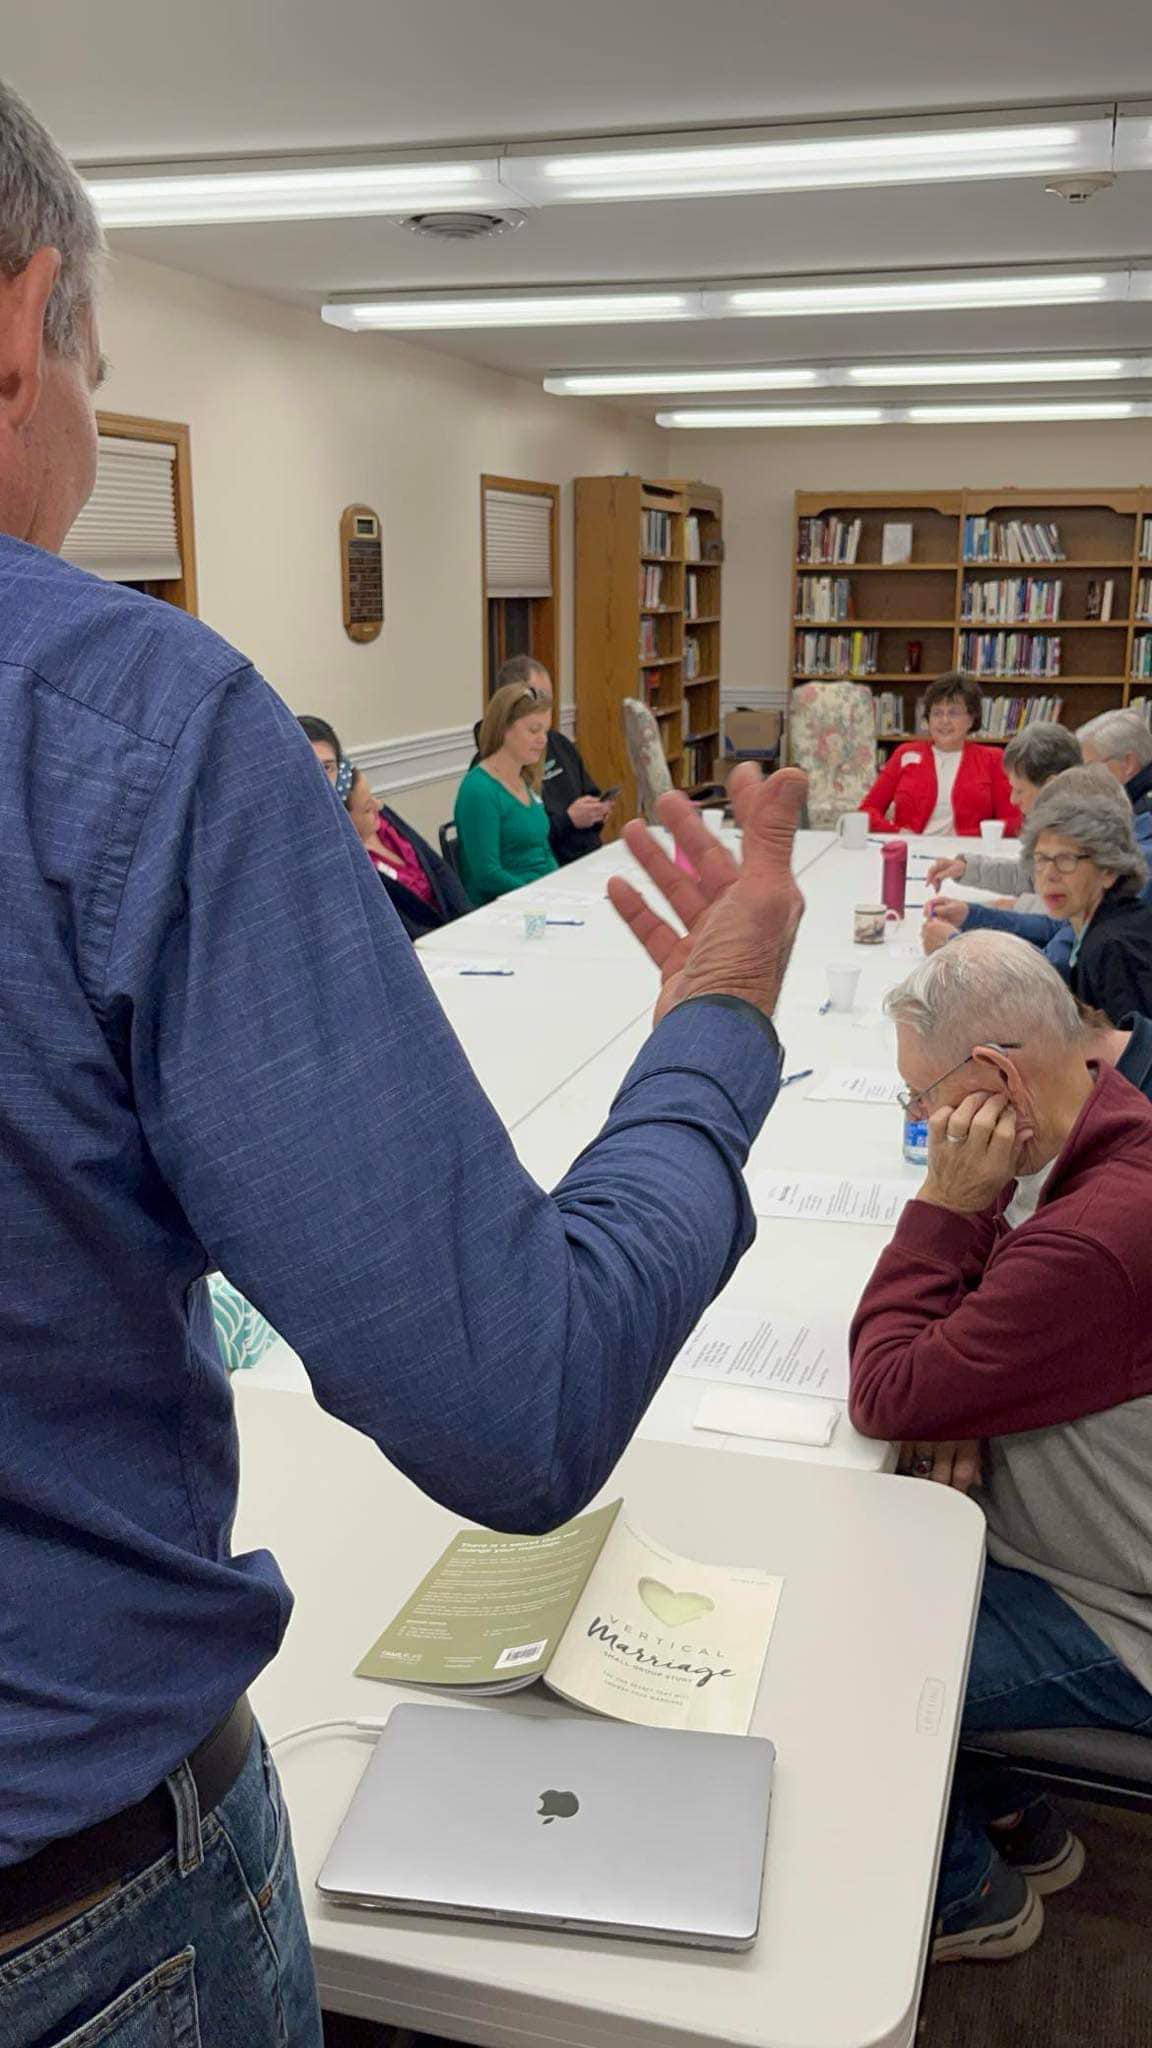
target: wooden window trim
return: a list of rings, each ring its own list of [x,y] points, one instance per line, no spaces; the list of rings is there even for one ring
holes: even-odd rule
[[[540,605],[542,629],[551,657],[544,663],[552,679],[554,700],[558,717],[560,695],[559,590],[560,485],[484,473],[480,478],[480,563],[483,664],[481,716],[491,695],[492,682],[488,627],[488,595],[486,587],[487,533],[486,516],[486,493],[492,490],[551,499],[550,541],[551,597],[531,601]]]
[[[187,424],[149,419],[98,411],[96,416],[99,434],[103,437],[169,443],[175,446],[175,504],[177,535],[183,573],[182,578],[156,586],[161,598],[198,617],[198,592],[191,476],[190,431]]]

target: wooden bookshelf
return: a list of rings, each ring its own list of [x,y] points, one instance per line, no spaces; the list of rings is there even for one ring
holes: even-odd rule
[[[891,493],[796,494],[791,570],[793,598],[787,661],[792,684],[842,678],[801,667],[802,635],[874,633],[874,665],[847,670],[843,677],[900,694],[899,728],[877,734],[883,749],[915,736],[915,703],[932,677],[963,665],[964,635],[1021,633],[1060,640],[1060,675],[979,674],[987,699],[1038,694],[1064,698],[1061,721],[1073,727],[1152,688],[1152,678],[1134,675],[1139,633],[1151,629],[1137,609],[1141,572],[1152,577],[1152,560],[1141,555],[1144,520],[1152,516],[1152,487],[1041,492],[1021,489]],[[1064,556],[1058,560],[964,559],[965,535],[969,519],[1056,527]],[[982,584],[1026,579],[1063,584],[1058,617],[991,619],[968,617],[969,591]],[[802,553],[803,522],[816,519],[860,522],[856,561],[810,560]],[[813,575],[847,580],[851,616],[841,620],[805,617],[804,579]],[[911,559],[887,564],[881,560],[885,524],[912,526]],[[1089,616],[1089,589],[1113,580],[1112,617]],[[919,671],[909,670],[910,641],[921,647]]]
[[[577,742],[603,786],[622,786],[609,835],[638,810],[636,788],[625,744],[622,705],[627,696],[647,701],[655,714],[674,784],[687,786],[710,777],[712,759],[719,750],[722,598],[723,500],[717,488],[694,482],[626,476],[582,477],[575,482],[575,651]],[[642,634],[648,634],[653,653],[642,653]],[[698,537],[699,555],[689,553],[691,534]],[[658,589],[648,578],[654,569],[659,575]]]

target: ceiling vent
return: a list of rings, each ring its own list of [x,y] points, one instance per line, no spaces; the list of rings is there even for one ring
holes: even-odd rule
[[[524,224],[525,214],[518,212],[488,212],[438,210],[409,215],[401,223],[412,233],[435,240],[448,241],[475,241],[508,233],[518,229]]]

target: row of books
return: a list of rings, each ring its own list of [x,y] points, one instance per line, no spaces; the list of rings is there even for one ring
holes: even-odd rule
[[[1061,672],[1061,640],[1059,635],[1004,632],[982,634],[969,632],[960,635],[959,667],[968,674],[978,677],[990,676],[1057,677]]]
[[[642,607],[657,607],[664,604],[663,589],[663,569],[660,565],[640,563],[640,603]]]
[[[1139,580],[1137,589],[1136,610],[1136,615],[1139,620],[1152,621],[1152,575],[1142,575]]]
[[[697,784],[711,781],[714,758],[719,744],[715,737],[697,740],[686,739],[684,743],[684,786],[691,787]]]
[[[1132,677],[1139,679],[1152,678],[1152,632],[1136,634],[1133,645]]]
[[[964,561],[1055,562],[1065,559],[1057,526],[1050,522],[1012,520],[1003,522],[969,514],[964,520]]]
[[[1152,516],[1147,515],[1143,518],[1140,553],[1141,561],[1152,561]]]
[[[962,617],[965,621],[1003,623],[1022,621],[1054,621],[1059,618],[1063,592],[1062,579],[1026,578],[968,582],[964,587]]]
[[[686,587],[686,620],[690,622],[700,616],[703,608],[700,597],[700,579],[697,573],[688,570],[685,577]]]
[[[651,555],[671,556],[674,552],[674,537],[673,514],[645,508],[642,515],[642,552]]]
[[[690,513],[685,519],[685,558],[690,562],[699,562],[702,558],[701,545],[700,522],[698,516]]]
[[[806,576],[799,578],[796,599],[796,615],[799,620],[821,622],[850,620],[854,615],[854,599],[851,581],[847,577]]]
[[[843,563],[855,563],[862,531],[862,519],[844,521],[834,517],[801,518],[798,527],[798,553],[800,561]]]
[[[640,641],[639,654],[641,662],[660,658],[660,649],[658,642],[658,620],[654,617],[642,617],[640,624]]]
[[[848,633],[803,632],[796,635],[795,652],[796,674],[804,676],[846,676],[870,674],[876,670],[878,634],[874,631],[856,631]]]
[[[1057,696],[1031,694],[1026,697],[1004,696],[985,700],[980,736],[988,738],[1007,738],[1036,722],[1045,721],[1060,722],[1064,700]],[[882,736],[890,737],[904,734],[906,707],[904,697],[894,690],[877,693],[875,700],[877,732]],[[917,702],[911,732],[926,732],[926,716],[922,697]]]
[[[667,671],[659,668],[642,670],[641,683],[644,700],[651,709],[656,706]]]
[[[1132,698],[1127,708],[1135,712],[1144,719],[1145,723],[1152,727],[1152,697]]]

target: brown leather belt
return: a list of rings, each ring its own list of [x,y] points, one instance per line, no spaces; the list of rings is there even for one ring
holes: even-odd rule
[[[140,1802],[74,1835],[51,1843],[18,1865],[0,1868],[0,1936],[16,1931],[91,1895],[158,1860],[176,1845],[176,1814],[172,1796],[163,1782]],[[248,1754],[254,1719],[245,1696],[186,1760],[196,1785],[201,1815],[206,1816],[224,1798],[236,1780]]]

